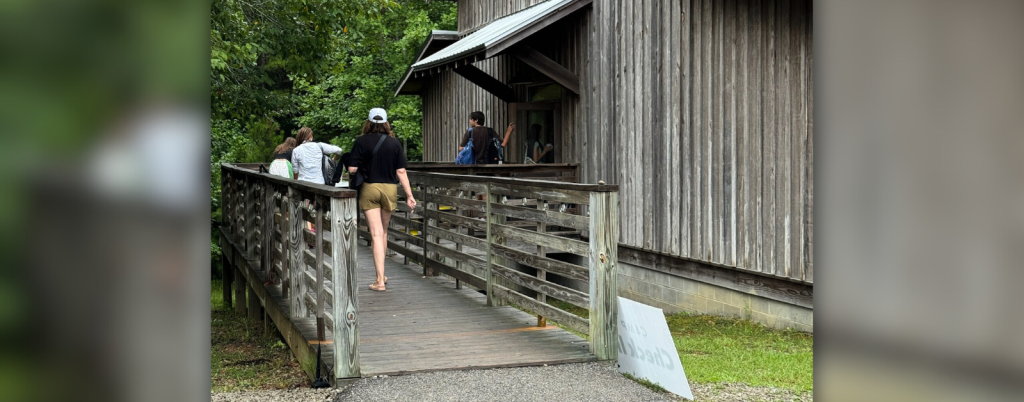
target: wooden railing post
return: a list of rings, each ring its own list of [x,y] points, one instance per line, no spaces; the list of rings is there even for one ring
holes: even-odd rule
[[[357,295],[358,287],[356,274],[357,258],[357,240],[358,236],[356,224],[357,204],[356,198],[331,198],[331,215],[332,265],[334,270],[333,285],[334,299],[332,303],[334,316],[334,349],[336,378],[352,378],[361,376],[358,346],[359,341],[358,328],[358,304]]]
[[[485,191],[486,209],[485,213],[486,227],[486,280],[487,306],[500,306],[505,304],[503,300],[496,297],[493,291],[494,284],[505,285],[505,283],[498,280],[493,273],[493,264],[505,261],[492,252],[492,244],[504,244],[503,238],[498,236],[493,233],[492,224],[505,224],[505,216],[498,214],[493,214],[491,209],[493,195],[491,192],[491,183],[487,182]]]
[[[303,230],[305,226],[301,211],[302,193],[296,189],[289,187],[288,194],[289,241],[288,246],[290,251],[289,258],[290,294],[289,300],[292,318],[305,318],[309,313],[304,301],[305,291],[305,282],[304,251],[306,247],[303,237]]]
[[[235,311],[239,314],[245,314],[247,306],[246,291],[246,279],[241,270],[242,268],[233,263],[234,267],[235,265],[234,272],[235,296]]]
[[[324,306],[325,302],[324,281],[325,281],[323,263],[324,256],[323,251],[323,243],[324,231],[323,222],[324,214],[327,209],[324,204],[326,200],[322,199],[319,195],[315,199],[316,209],[313,215],[315,231],[315,269],[316,289],[314,289],[314,299],[316,302],[316,310],[314,314],[317,320],[317,340],[323,340],[325,335],[324,320]]]
[[[263,194],[262,203],[262,237],[261,241],[262,259],[262,268],[267,274],[267,278],[273,280],[274,274],[273,259],[274,243],[273,239],[275,210],[274,206],[275,200],[274,195],[276,191],[273,185],[268,182],[262,182],[261,186]]]
[[[537,244],[537,250],[536,255],[540,257],[546,257],[546,247]],[[547,324],[545,316],[537,315],[538,321],[537,327],[545,327]],[[547,225],[543,222],[537,222],[537,233],[545,233]],[[546,271],[542,269],[537,269],[537,277],[541,280],[547,281]],[[536,208],[539,210],[546,210],[546,201],[537,198],[537,204]],[[539,302],[544,303],[548,302],[545,294],[538,291],[536,297]]]
[[[601,360],[617,360],[618,339],[617,330],[618,313],[617,308],[617,277],[618,205],[617,192],[591,192],[590,197],[590,229],[589,246],[590,274],[589,290],[590,300],[590,351]]]
[[[222,238],[220,244],[221,248],[222,280],[222,288],[224,305],[226,309],[232,308],[232,290],[233,266],[227,254],[231,251],[229,243]],[[230,200],[230,185],[231,177],[222,166],[221,171],[221,226],[225,228],[228,234],[220,232],[219,236],[223,237],[230,236],[231,231],[233,230],[230,217],[231,213]]]
[[[280,225],[281,231],[280,239],[281,249],[281,255],[280,259],[281,265],[281,285],[282,295],[286,300],[290,300],[290,287],[291,283],[290,268],[290,255],[289,238],[290,228],[287,187],[280,195],[279,205],[278,209],[281,216],[281,221]]]
[[[423,276],[436,276],[440,274],[437,270],[427,266],[426,262],[432,259],[439,259],[436,253],[428,252],[427,249],[428,245],[436,239],[429,234],[429,227],[437,225],[437,220],[428,217],[429,211],[433,211],[438,210],[436,203],[427,201],[427,196],[434,193],[437,190],[431,186],[424,187],[424,196],[423,200],[424,204],[424,214],[423,236],[424,240],[423,255],[424,262],[423,265]]]
[[[248,305],[248,319],[251,321],[259,321],[262,319],[261,308],[261,304],[254,289],[250,283],[247,283],[246,285]]]
[[[244,214],[245,236],[244,240],[245,256],[247,260],[253,258],[254,245],[252,241],[254,233],[254,219],[255,215],[254,208],[253,181],[251,177],[246,176],[244,184],[244,207],[243,205]]]

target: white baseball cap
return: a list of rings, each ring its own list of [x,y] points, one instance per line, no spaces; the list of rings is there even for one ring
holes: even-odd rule
[[[382,108],[372,108],[369,112],[368,120],[372,122],[379,123],[383,123],[387,122],[387,115],[386,111]],[[380,119],[375,119],[375,117],[380,117]]]

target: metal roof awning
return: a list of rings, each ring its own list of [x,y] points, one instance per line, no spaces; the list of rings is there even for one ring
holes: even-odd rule
[[[433,30],[424,43],[417,55],[414,63],[432,55],[455,43],[459,40],[458,32],[454,31],[438,30]],[[405,75],[399,85],[396,95],[406,95],[415,94],[420,91],[423,82],[420,80],[410,80],[413,70],[410,68]]]
[[[470,65],[474,62],[492,57],[507,51],[521,41],[568,15],[590,4],[593,0],[549,0],[494,21],[439,51],[424,58],[418,57],[410,68],[395,94],[415,94],[421,85],[415,86],[409,84],[431,73],[457,67],[456,72],[479,84],[486,82],[483,87],[501,98],[506,98],[511,90],[506,91],[503,84]],[[525,52],[535,55],[530,48]]]

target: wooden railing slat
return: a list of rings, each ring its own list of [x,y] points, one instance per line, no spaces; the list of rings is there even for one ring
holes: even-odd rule
[[[421,227],[423,223],[403,217],[394,215],[391,216],[391,221],[406,228],[411,228],[418,231]]]
[[[317,234],[304,227],[303,230],[303,238],[306,244],[310,244],[315,245],[316,243]],[[332,246],[328,238],[325,237],[321,239],[322,251],[326,256],[332,256],[333,250]]]
[[[494,184],[491,189],[495,194],[518,198],[539,199],[571,204],[585,204],[589,203],[589,196],[587,192],[562,189],[542,188],[523,186],[516,186],[508,184]]]
[[[460,261],[475,269],[486,270],[486,263],[483,259],[446,247],[433,243],[429,242],[425,244],[428,252],[435,252],[440,255],[455,260]]]
[[[304,270],[311,270],[316,271],[316,264],[317,260],[315,256],[315,252],[307,249],[303,251],[303,260],[304,264],[303,266]],[[334,270],[332,266],[326,261],[322,261],[321,266],[325,273],[327,280],[333,280],[333,274]]]
[[[589,320],[564,311],[549,304],[539,302],[533,299],[505,287],[498,285],[493,285],[492,289],[496,297],[505,299],[519,306],[551,319],[564,325],[575,331],[586,334],[589,333],[590,325]]]
[[[450,276],[478,289],[486,289],[486,281],[485,279],[475,275],[432,259],[425,260],[426,265],[440,273]]]
[[[413,244],[417,246],[422,248],[424,239],[417,236],[410,235],[396,229],[388,228],[388,234],[393,237],[399,241],[405,241]]]
[[[426,217],[430,219],[437,219],[458,225],[471,227],[480,230],[486,230],[486,222],[483,220],[460,216],[442,211],[426,210]],[[436,228],[436,225],[430,225],[428,226]]]
[[[451,241],[455,243],[473,248],[482,251],[486,251],[486,239],[477,238],[471,236],[453,232],[449,230],[435,228],[432,232],[432,235],[442,239]]]
[[[557,260],[528,253],[512,248],[504,246],[492,244],[492,252],[506,258],[526,266],[544,270],[550,273],[585,282],[589,280],[589,269],[581,266]]]
[[[516,284],[546,295],[562,300],[582,308],[589,308],[589,296],[585,293],[576,290],[552,283],[498,264],[492,264],[492,272],[505,278]]]
[[[583,192],[618,192],[618,185],[598,184],[584,184],[560,182],[522,178],[513,178],[486,176],[460,175],[443,173],[430,173],[414,171],[409,172],[410,181],[416,183],[424,183],[441,187],[464,189],[481,189],[473,191],[484,192],[483,188],[489,183],[493,186],[529,187]]]
[[[455,207],[461,209],[471,210],[481,212],[485,212],[486,208],[485,201],[457,197],[439,194],[427,194],[425,200],[437,203],[441,205]]]
[[[577,240],[545,234],[504,225],[494,224],[492,228],[494,232],[511,240],[523,241],[535,245],[543,245],[547,247],[582,256],[589,257],[589,246],[587,243]]]
[[[493,213],[501,214],[510,217],[538,222],[546,224],[572,228],[584,231],[589,230],[589,218],[585,216],[575,215],[549,210],[534,209],[493,203],[491,209]]]

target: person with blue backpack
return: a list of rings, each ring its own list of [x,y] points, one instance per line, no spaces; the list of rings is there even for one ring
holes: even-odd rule
[[[469,119],[470,127],[464,135],[459,147],[459,151],[455,164],[499,164],[502,160],[502,153],[510,138],[511,133],[515,130],[515,124],[510,123],[502,140],[495,131],[489,127],[484,126],[485,118],[483,112],[475,111],[470,114]]]

